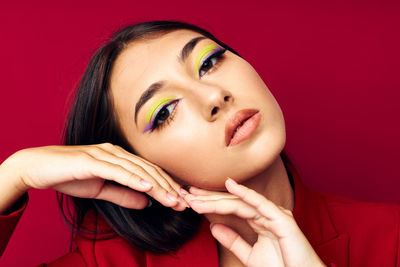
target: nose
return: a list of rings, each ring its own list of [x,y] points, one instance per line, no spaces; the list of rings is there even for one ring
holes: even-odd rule
[[[233,101],[233,97],[230,91],[224,89],[220,87],[216,86],[203,85],[200,89],[199,86],[196,90],[197,92],[197,96],[201,105],[201,110],[202,114],[208,121],[212,121],[216,120],[219,115]]]

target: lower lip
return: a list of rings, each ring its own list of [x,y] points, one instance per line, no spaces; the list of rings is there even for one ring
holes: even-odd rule
[[[232,146],[236,145],[249,138],[251,135],[257,128],[260,122],[262,116],[260,112],[257,112],[257,113],[248,119],[236,132],[234,136],[231,140],[228,146]]]

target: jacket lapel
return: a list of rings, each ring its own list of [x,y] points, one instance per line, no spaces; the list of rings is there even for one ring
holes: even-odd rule
[[[346,234],[339,234],[338,236],[315,247],[315,250],[322,260],[327,264],[334,263],[337,267],[348,266],[349,264],[348,250],[349,244],[349,236]]]
[[[295,203],[293,213],[294,218],[302,231],[321,259],[327,264],[334,263],[337,267],[348,266],[349,262],[349,235],[338,233],[335,228],[325,201],[324,197],[320,194],[306,187],[304,183],[300,179],[295,169],[289,165],[289,170],[288,174],[291,175],[294,181]]]

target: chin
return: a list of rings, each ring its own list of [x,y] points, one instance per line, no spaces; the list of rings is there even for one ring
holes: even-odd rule
[[[280,135],[280,138],[273,138],[274,142],[271,142],[267,139],[251,147],[242,163],[237,166],[241,168],[238,168],[235,173],[232,172],[231,178],[240,183],[252,178],[257,175],[268,169],[277,159],[280,155],[284,148],[286,140],[286,135]]]
[[[272,146],[265,144],[262,146],[258,145],[253,147],[245,153],[232,158],[228,161],[224,161],[225,165],[221,164],[211,167],[210,165],[207,170],[204,168],[201,174],[200,171],[196,173],[200,174],[197,178],[192,177],[192,181],[191,185],[201,188],[209,190],[226,191],[225,182],[228,176],[229,177],[240,183],[242,183],[258,175],[268,169],[276,160],[279,156],[285,144],[284,139],[277,142]]]
[[[187,159],[186,165],[182,167],[182,161],[173,161],[176,163],[167,167],[170,171],[166,170],[180,185],[190,185],[209,190],[225,191],[225,180],[229,177],[240,183],[252,178],[269,168],[276,160],[280,155],[285,145],[286,139],[284,128],[276,127],[273,132],[267,131],[252,142],[245,144],[239,149],[229,152],[225,150],[220,153],[217,152],[210,157],[205,157],[206,153],[198,153],[204,156],[190,158],[190,153]]]

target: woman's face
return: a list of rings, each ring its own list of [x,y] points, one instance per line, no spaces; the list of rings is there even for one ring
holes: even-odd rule
[[[188,184],[207,189],[223,189],[225,180],[230,177],[240,182],[253,176],[268,168],[283,149],[286,140],[284,120],[280,107],[258,74],[248,62],[229,51],[224,51],[211,39],[198,39],[187,46],[185,60],[181,58],[183,48],[195,38],[203,36],[198,33],[187,30],[177,30],[154,39],[136,41],[127,46],[116,60],[111,77],[111,91],[117,116],[124,134],[138,155],[150,161],[164,169],[181,184]],[[238,124],[243,125],[236,131]]]

